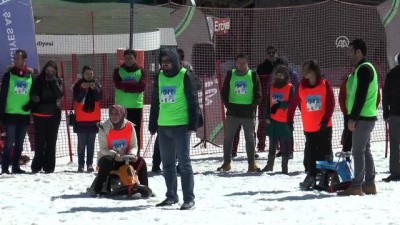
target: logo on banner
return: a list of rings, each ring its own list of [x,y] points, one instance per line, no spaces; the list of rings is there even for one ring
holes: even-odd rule
[[[337,48],[348,48],[350,42],[348,38],[345,36],[340,36],[336,39],[335,43]]]
[[[222,35],[227,34],[229,29],[230,29],[230,19],[228,18],[218,18],[220,19],[214,18],[214,34],[218,35]]]

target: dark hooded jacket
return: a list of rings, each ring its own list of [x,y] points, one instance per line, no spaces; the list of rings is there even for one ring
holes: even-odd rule
[[[185,94],[188,104],[188,113],[189,117],[188,130],[195,131],[204,124],[201,117],[197,91],[194,77],[190,70],[187,70],[184,79],[184,90]],[[157,120],[158,122],[160,104],[159,99],[159,89],[158,84],[159,72],[154,80],[152,92],[152,99],[151,104],[149,126],[149,131],[154,134],[157,130],[158,126]],[[166,48],[161,51],[159,61],[161,66],[161,56],[167,56],[171,59],[172,69],[167,71],[163,71],[166,76],[171,77],[177,76],[182,67],[181,63],[180,63],[178,54],[176,48]]]
[[[383,91],[382,105],[383,109],[383,119],[387,119],[392,115],[400,116],[400,65],[399,65],[390,70],[390,71],[387,75],[385,81]]]

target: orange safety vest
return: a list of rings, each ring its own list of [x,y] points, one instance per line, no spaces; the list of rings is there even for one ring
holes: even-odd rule
[[[79,102],[76,102],[75,107],[76,121],[79,122],[99,122],[101,119],[101,113],[100,106],[100,102],[96,101],[94,111],[90,113],[84,112],[83,109],[84,104]]]
[[[286,85],[281,88],[277,88],[272,85],[271,84],[270,93],[270,110],[274,102],[273,101],[274,99],[279,101],[282,102],[288,102],[289,98],[290,92],[292,85],[291,83],[287,83]],[[278,108],[278,109],[275,114],[270,114],[270,118],[276,121],[281,122],[287,122],[287,109]]]
[[[312,88],[303,88],[302,85],[299,85],[299,94],[301,102],[301,113],[304,131],[307,132],[317,132],[320,128],[321,120],[325,113],[326,107],[326,83],[323,79],[316,87]],[[328,127],[332,127],[332,119],[331,117],[328,123]]]
[[[133,128],[132,124],[128,122],[124,128],[120,130],[110,129],[108,135],[107,133],[107,138],[108,148],[118,152],[118,153],[123,154],[128,154],[129,152],[129,147],[132,135],[133,129]]]

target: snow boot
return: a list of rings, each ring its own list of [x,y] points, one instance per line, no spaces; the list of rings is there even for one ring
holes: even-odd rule
[[[219,167],[218,166],[217,171],[230,171],[231,169],[231,160],[227,160],[226,162],[225,160],[221,167]]]
[[[268,156],[267,165],[262,169],[262,173],[263,172],[273,171],[274,162],[275,158],[275,156]]]
[[[251,161],[253,162],[249,162],[248,168],[248,172],[261,172],[261,169],[256,165],[255,161]]]

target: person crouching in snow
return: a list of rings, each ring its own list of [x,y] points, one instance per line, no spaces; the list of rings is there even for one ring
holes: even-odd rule
[[[315,60],[311,60],[303,64],[303,72],[304,78],[300,83],[296,91],[294,96],[289,105],[287,117],[288,124],[293,130],[293,121],[296,109],[299,104],[300,108],[306,142],[305,159],[308,165],[308,174],[303,182],[300,183],[300,187],[304,190],[313,190],[315,186],[315,177],[317,174],[316,161],[325,160],[327,157],[332,158],[332,116],[334,111],[335,103],[333,90],[329,82],[323,78],[319,65]]]
[[[136,153],[138,148],[134,124],[126,119],[127,110],[122,106],[118,105],[114,105],[109,108],[109,119],[106,121],[99,124],[99,132],[98,137],[100,149],[98,153],[98,174],[94,183],[93,188],[94,194],[100,194],[104,184],[111,170],[116,170],[125,163],[122,157],[124,155],[132,155]],[[130,163],[137,172],[139,182],[142,185],[148,186],[147,166],[143,158],[138,156]],[[138,169],[141,161],[143,160],[142,167]],[[117,151],[118,148],[121,151]]]
[[[289,81],[289,69],[285,66],[278,66],[273,73],[273,82],[267,93],[266,110],[265,118],[266,126],[266,134],[269,138],[269,151],[267,164],[262,171],[273,171],[277,141],[280,139],[282,155],[282,174],[288,174],[288,165],[290,145],[290,140],[293,136],[293,130],[291,130],[287,124],[287,109],[290,101],[294,95],[295,89],[293,85]]]

